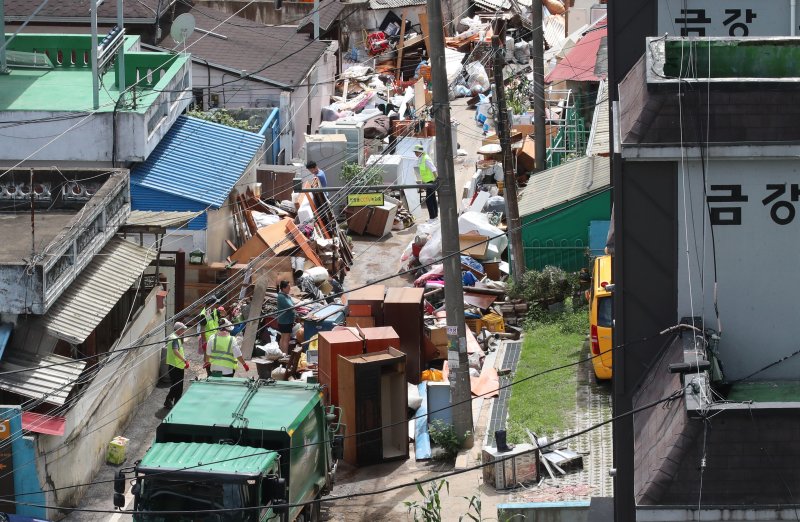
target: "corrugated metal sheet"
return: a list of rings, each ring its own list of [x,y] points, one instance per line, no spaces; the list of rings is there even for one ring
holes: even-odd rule
[[[181,211],[200,212],[199,216],[192,220],[186,228],[188,230],[205,230],[207,227],[207,214],[205,211],[206,206],[198,202],[176,197],[167,193],[140,186],[131,185],[131,197],[132,203],[137,210],[146,211],[158,211],[169,207],[173,211]]]
[[[44,325],[51,334],[74,344],[82,343],[117,303],[119,299],[132,285],[156,256],[156,251],[143,248],[119,238],[113,238],[94,258],[55,303],[44,320]]]
[[[426,0],[369,0],[369,9],[387,9],[400,8],[410,6],[414,6],[426,4]]]
[[[564,44],[566,37],[566,26],[565,17],[562,15],[549,15],[544,18],[544,39],[550,48],[559,47]]]
[[[131,212],[125,225],[129,226],[146,227],[179,228],[183,226],[187,223],[201,214],[201,212],[160,211],[151,211],[137,210]]]
[[[606,157],[595,156],[593,157],[583,157],[564,163],[557,167],[536,174],[531,177],[520,198],[519,205],[519,216],[526,216],[610,186],[610,160]]]
[[[237,473],[246,475],[257,474],[264,470],[277,460],[278,453],[274,452],[268,452],[256,447],[216,444],[192,443],[167,443],[154,443],[141,462],[141,466],[145,468],[155,468],[167,470],[182,470],[190,467],[194,471],[211,471],[219,473]],[[200,465],[204,463],[211,463],[206,465]]]
[[[42,400],[49,404],[60,406],[65,403],[78,378],[86,365],[86,361],[75,361],[69,358],[53,354],[43,355],[21,352],[10,352],[5,354],[0,366],[0,372],[5,372],[33,368],[38,368],[32,371],[23,371],[16,373],[7,373],[0,376],[0,389],[26,397]]]
[[[604,81],[600,83],[597,96],[595,111],[593,115],[593,119],[591,132],[587,146],[587,155],[592,156],[608,156],[610,153],[610,147],[609,143],[610,137],[609,127],[610,117],[608,99],[607,82]]]
[[[607,78],[607,27],[604,20],[589,30],[567,52],[565,56],[551,72],[545,78],[546,83],[566,80],[577,81],[599,81]]]
[[[153,208],[145,201],[136,199],[134,187],[143,187],[169,195],[173,199],[184,199],[201,203],[219,209],[225,202],[232,189],[245,172],[264,144],[265,136],[223,125],[187,116],[180,116],[146,161],[135,168],[131,173],[132,199],[132,210],[183,210],[170,205]]]

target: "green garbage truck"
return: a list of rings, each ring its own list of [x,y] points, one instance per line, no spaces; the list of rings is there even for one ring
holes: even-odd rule
[[[320,503],[314,502],[333,488],[335,468],[343,447],[340,426],[333,423],[334,412],[325,408],[321,386],[317,384],[234,378],[211,378],[193,382],[180,400],[157,428],[155,440],[143,458],[131,468],[121,470],[115,482],[115,505],[122,507],[125,503],[124,493],[126,482],[130,479],[134,501],[134,520],[138,522],[208,521],[218,522],[315,521],[320,519]]]

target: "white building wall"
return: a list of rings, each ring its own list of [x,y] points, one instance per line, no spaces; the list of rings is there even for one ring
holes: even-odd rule
[[[66,414],[66,431],[64,436],[38,435],[36,441],[37,467],[40,483],[50,490],[92,481],[95,473],[105,460],[108,442],[121,432],[131,415],[142,402],[146,400],[157,381],[162,357],[161,345],[142,347],[111,359],[99,372],[85,391]],[[156,309],[156,293],[159,287],[155,287],[147,297],[143,308],[125,331],[112,349],[127,347],[142,335],[162,323],[166,318],[164,311]],[[70,488],[46,493],[46,505],[76,505],[87,488]],[[161,327],[149,340],[163,339],[166,331]],[[48,518],[56,519],[62,516],[52,508],[48,513]]]
[[[796,215],[797,199],[800,192],[800,163],[796,159],[716,160],[711,156],[704,173],[699,161],[687,161],[684,169],[678,162],[678,250],[676,254],[678,271],[678,307],[676,321],[683,317],[701,316],[707,327],[722,331],[719,349],[727,381],[742,378],[795,351],[797,342],[793,326],[798,320],[796,297],[800,288],[800,282],[796,276],[800,247],[796,239],[800,233],[800,216]],[[790,359],[760,374],[755,379],[796,379],[800,369],[800,360]],[[704,184],[711,215],[717,220],[712,233],[709,223],[709,211],[704,201]],[[715,312],[715,294],[719,313],[719,324]]]

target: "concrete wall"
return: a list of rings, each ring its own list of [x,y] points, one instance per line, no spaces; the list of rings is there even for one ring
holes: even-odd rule
[[[335,55],[336,43],[332,43],[331,47],[318,61],[301,84],[291,95],[290,111],[292,115],[292,126],[295,138],[291,149],[287,149],[287,159],[297,157],[304,143],[303,138],[304,134],[313,134],[318,131],[321,120],[321,108],[330,104],[330,98],[333,93],[334,84],[332,80],[336,77],[336,59]],[[281,118],[281,122],[287,121]]]
[[[564,502],[526,503],[511,503],[498,505],[498,513],[497,520],[502,522],[512,520],[523,520],[527,522],[588,522],[590,501],[566,501]]]
[[[43,161],[111,162],[114,136],[112,112],[105,111],[90,115],[86,112],[86,118],[70,119],[40,123],[28,123],[13,128],[15,132],[3,134],[0,144],[0,161],[16,161],[24,159]],[[117,116],[117,160],[123,162],[145,160],[177,118],[191,102],[191,76],[188,63],[179,70],[171,81],[163,85],[157,84],[157,88],[166,90],[160,94],[145,113],[120,111]],[[63,116],[68,113],[61,111],[0,111],[0,119],[6,122],[24,121]],[[160,112],[163,116],[153,130],[148,130],[148,122]],[[185,86],[185,93],[169,92],[178,89],[179,84]]]
[[[796,349],[796,336],[792,326],[797,319],[795,297],[800,287],[795,274],[795,261],[800,255],[800,247],[796,240],[800,222],[795,216],[795,196],[790,194],[800,183],[800,162],[793,158],[755,161],[713,159],[703,168],[699,161],[690,161],[678,175],[678,219],[679,240],[675,254],[678,258],[678,308],[676,318],[703,314],[706,324],[716,328],[715,295],[724,332],[720,345],[724,358],[725,377],[729,380],[742,378],[791,353]],[[800,368],[800,360],[791,359],[758,374],[754,379],[762,380],[796,379]],[[707,199],[711,214],[720,216],[711,233],[703,189],[705,182],[710,188]],[[700,285],[704,274],[714,282]],[[740,198],[731,197],[731,189],[739,192]]]
[[[81,483],[91,482],[94,474],[105,460],[108,442],[122,431],[134,411],[149,395],[157,380],[162,354],[161,346],[145,346],[110,359],[89,384],[82,389],[76,401],[66,414],[66,432],[64,436],[38,435],[36,443],[37,455],[37,469],[40,484],[48,490]],[[137,315],[112,349],[127,347],[141,336],[165,320],[165,313],[156,309],[156,286],[147,297],[144,307]],[[87,487],[46,492],[47,505],[75,506],[86,491]],[[165,332],[162,327],[148,341],[164,338]],[[48,517],[56,519],[60,516],[56,509],[48,509]]]
[[[281,10],[275,10],[275,0],[257,0],[253,1],[237,0],[195,0],[195,5],[214,9],[239,16],[260,23],[268,25],[289,25],[296,22],[314,9],[314,2],[301,2],[285,1]]]

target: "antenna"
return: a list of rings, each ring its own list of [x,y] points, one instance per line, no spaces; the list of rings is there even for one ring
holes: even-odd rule
[[[170,31],[170,35],[176,44],[186,43],[185,42],[195,30],[196,24],[194,16],[189,13],[184,13],[175,18],[172,24]]]

